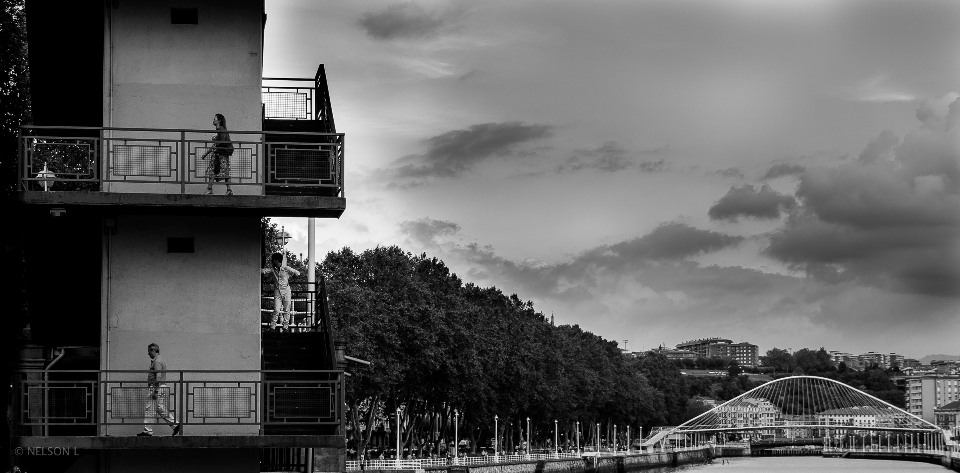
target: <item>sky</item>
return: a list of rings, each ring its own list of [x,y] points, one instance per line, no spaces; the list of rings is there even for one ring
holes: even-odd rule
[[[391,245],[437,257],[465,281],[515,294],[560,324],[576,324],[633,352],[710,336],[757,344],[761,354],[772,348],[822,348],[852,353],[893,352],[916,358],[931,354],[960,354],[960,27],[960,2],[950,0],[730,1],[427,1],[423,2],[268,0],[265,34],[264,77],[313,77],[318,64],[325,65],[338,133],[345,133],[345,211],[341,219],[317,219],[317,255],[349,247],[356,251]],[[306,255],[306,219],[275,218],[294,238],[288,249]]]

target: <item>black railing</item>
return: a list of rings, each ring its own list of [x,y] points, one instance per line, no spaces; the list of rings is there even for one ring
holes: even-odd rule
[[[159,421],[168,412],[182,425],[183,433],[190,436],[190,427],[214,427],[215,435],[261,435],[265,428],[281,426],[304,428],[329,426],[336,431],[341,424],[343,391],[342,371],[303,370],[291,371],[269,370],[227,371],[209,370],[167,371],[165,380],[156,388],[147,385],[148,371],[118,370],[22,370],[16,372],[13,420],[17,436],[83,435],[88,436],[115,435],[108,430],[114,426],[138,426]]]
[[[290,120],[315,120],[323,123],[322,131],[328,133],[336,133],[336,129],[324,65],[320,64],[314,78],[262,77],[262,89],[263,119]]]
[[[87,191],[134,193],[201,194],[205,191],[213,153],[206,154],[213,147],[211,130],[179,129],[33,126],[21,126],[18,144],[18,177],[21,190]],[[240,131],[230,130],[234,150],[229,159],[229,180],[237,194],[263,195],[282,190],[286,193],[318,193],[343,197],[344,135],[331,133]]]
[[[322,278],[318,281],[313,283],[305,282],[290,282],[291,292],[291,320],[290,327],[291,331],[298,332],[311,331],[330,332],[330,317],[324,280]],[[275,294],[271,277],[263,277],[261,284],[261,324],[263,328],[269,327],[275,310]],[[277,325],[282,324],[278,318]]]

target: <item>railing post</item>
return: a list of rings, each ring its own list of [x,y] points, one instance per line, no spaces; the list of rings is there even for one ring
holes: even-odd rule
[[[100,174],[98,181],[100,191],[102,192],[106,191],[107,183],[109,179],[108,164],[108,157],[107,155],[109,151],[107,144],[106,129],[100,129],[98,142],[99,148],[97,155],[98,162],[96,168]]]
[[[181,180],[181,195],[185,194],[185,187],[188,175],[189,175],[188,168],[188,159],[187,154],[188,150],[188,146],[185,138],[186,132],[181,130],[180,135],[180,141],[181,157],[180,162],[181,168],[180,172]]]

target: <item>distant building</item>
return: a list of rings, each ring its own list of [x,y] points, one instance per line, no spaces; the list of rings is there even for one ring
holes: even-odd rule
[[[938,427],[956,432],[959,427],[960,429],[960,401],[954,401],[943,406],[934,409],[935,423]]]
[[[758,346],[749,343],[743,342],[729,345],[729,357],[735,360],[740,366],[749,367],[755,367],[759,365],[758,359],[759,357],[759,353]]]
[[[722,406],[715,409],[721,425],[727,428],[745,428],[754,427],[775,426],[780,417],[781,411],[766,399],[745,398],[739,404]],[[766,434],[773,434],[773,430],[759,432]]]
[[[887,355],[880,353],[872,351],[865,353],[858,356],[858,361],[860,365],[864,367],[868,367],[875,364],[882,368],[885,368],[889,366],[887,362]]]
[[[694,352],[699,357],[709,358],[713,356],[717,356],[716,351],[718,346],[725,346],[733,343],[733,341],[729,339],[717,338],[709,338],[705,339],[698,339],[677,344],[676,349],[679,350],[688,350]]]
[[[921,364],[919,360],[910,358],[905,358],[902,365],[901,366],[902,370],[904,368],[917,368],[921,366]]]
[[[715,357],[728,358],[737,362],[740,366],[749,367],[754,367],[759,365],[759,350],[757,346],[746,342],[736,343],[729,339],[717,338],[705,338],[684,342],[676,346],[676,351],[688,351],[693,353],[698,357],[708,358]]]
[[[960,376],[954,375],[931,375],[927,375],[908,377],[906,381],[906,387],[905,398],[907,411],[930,422],[935,422],[935,409],[949,404],[960,399]]]
[[[830,409],[817,414],[818,423],[822,425],[837,426],[864,427],[873,427],[877,426],[877,410],[873,408],[859,407],[843,407],[845,408]]]

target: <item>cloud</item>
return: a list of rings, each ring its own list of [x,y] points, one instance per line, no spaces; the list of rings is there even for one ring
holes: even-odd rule
[[[899,139],[891,130],[883,130],[877,138],[870,142],[857,158],[864,163],[872,163],[880,159],[889,160],[893,159],[893,153],[894,149],[899,143]]]
[[[357,25],[363,29],[367,35],[377,40],[410,39],[420,39],[436,37],[444,28],[449,18],[442,14],[427,12],[421,5],[414,3],[400,3],[391,5],[380,11],[364,13],[361,18],[357,20]]]
[[[481,162],[491,158],[523,154],[516,148],[520,145],[542,139],[552,135],[553,126],[540,124],[528,125],[515,121],[514,122],[486,123],[473,125],[466,129],[448,131],[424,140],[428,150],[423,154],[405,156],[393,162],[393,167],[385,170],[381,173],[395,185],[406,186],[420,185],[433,178],[455,178],[472,169]]]
[[[430,246],[434,246],[438,244],[438,238],[440,237],[457,235],[462,228],[454,222],[425,218],[412,221],[406,221],[400,222],[400,233],[410,238],[421,245]]]
[[[629,156],[629,152],[614,141],[609,141],[593,149],[580,149],[563,164],[556,167],[557,173],[575,172],[586,170],[593,170],[605,173],[611,173],[634,169],[638,170],[643,173],[654,173],[664,171],[666,164],[665,160],[647,161],[636,161]],[[658,149],[640,151],[644,154],[659,154],[667,148],[656,148]]]
[[[427,219],[400,223],[401,231],[417,249],[439,250],[451,266],[467,266],[466,274],[476,280],[496,281],[505,290],[521,292],[526,297],[559,299],[570,302],[593,300],[602,305],[597,296],[612,290],[605,286],[610,279],[618,280],[622,278],[643,279],[645,287],[657,286],[656,293],[673,291],[675,288],[655,275],[668,270],[678,279],[694,278],[698,284],[720,287],[738,283],[709,269],[703,274],[691,275],[701,270],[691,258],[739,245],[744,238],[696,228],[685,224],[673,222],[662,224],[646,235],[612,244],[594,247],[564,262],[549,264],[531,257],[518,263],[498,255],[492,247],[458,243],[460,228],[456,223]]]
[[[711,231],[698,229],[682,223],[664,223],[645,236],[596,249],[584,256],[595,255],[608,255],[629,260],[665,261],[675,261],[715,251],[739,244],[744,238]]]
[[[805,169],[804,165],[784,163],[779,163],[772,166],[764,175],[760,180],[767,180],[789,175],[797,175],[802,173]]]
[[[819,167],[808,169],[801,175],[796,195],[801,204],[782,228],[773,234],[764,253],[807,273],[815,278],[834,282],[851,281],[890,291],[960,299],[960,130],[936,126],[952,122],[960,111],[960,106],[942,106],[939,112],[932,107],[922,106],[917,115],[924,125],[899,140],[890,132],[883,132],[867,146],[856,161],[846,162],[835,168]]]
[[[771,189],[768,185],[764,185],[758,189],[751,185],[744,185],[740,187],[733,187],[707,211],[709,216],[712,220],[721,220],[736,221],[741,217],[761,219],[775,219],[781,217],[781,212],[793,208],[796,204],[793,197],[779,193]]]
[[[724,169],[716,171],[714,173],[725,177],[742,179],[746,177],[743,172],[738,168],[732,167]]]
[[[890,82],[886,74],[880,74],[867,79],[857,86],[853,88],[849,94],[850,98],[855,101],[876,103],[899,102],[908,102],[919,98],[916,94],[903,90]]]

